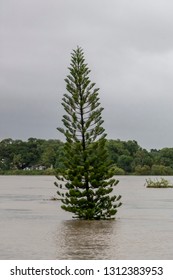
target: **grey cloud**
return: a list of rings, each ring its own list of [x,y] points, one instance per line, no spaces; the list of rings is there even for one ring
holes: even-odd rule
[[[148,148],[168,146],[172,146],[172,139],[173,135],[170,130],[172,123],[171,105],[173,100],[172,96],[173,84],[172,80],[173,66],[173,41],[172,37],[173,23],[172,13],[173,3],[168,0],[122,0],[96,1],[86,0],[32,0],[28,1],[18,0],[2,0],[0,35],[2,39],[0,54],[0,71],[1,75],[0,86],[1,93],[0,114],[1,119],[0,128],[0,138],[10,137],[21,138],[26,138],[30,136],[48,138],[61,138],[55,128],[61,125],[61,118],[63,111],[61,104],[61,99],[65,89],[64,79],[67,74],[70,61],[70,53],[78,44],[84,49],[86,60],[91,70],[91,78],[100,89],[100,96],[102,105],[105,109],[103,115],[108,138],[136,139],[142,145]]]

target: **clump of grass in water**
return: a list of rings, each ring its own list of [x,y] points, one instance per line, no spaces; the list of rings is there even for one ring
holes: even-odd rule
[[[146,179],[146,183],[145,184],[147,188],[173,188],[173,186],[172,183],[171,185],[169,181],[163,178],[157,179],[157,178],[153,180],[149,178],[150,179]]]

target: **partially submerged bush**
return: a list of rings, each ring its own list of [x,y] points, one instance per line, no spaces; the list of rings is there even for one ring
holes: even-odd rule
[[[115,165],[113,165],[112,168],[114,172],[114,175],[125,175],[125,171],[121,168],[120,168]]]
[[[150,179],[146,179],[146,183],[145,184],[147,188],[173,188],[173,185],[167,180],[163,178],[157,179],[158,178],[153,179],[153,180],[149,178]]]

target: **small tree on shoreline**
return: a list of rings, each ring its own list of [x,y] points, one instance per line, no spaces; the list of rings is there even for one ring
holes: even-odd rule
[[[65,80],[67,93],[63,94],[62,105],[67,114],[63,116],[62,122],[65,128],[58,128],[59,131],[64,134],[66,141],[64,147],[63,162],[64,168],[57,171],[57,179],[65,182],[66,193],[62,189],[62,184],[54,183],[59,189],[57,193],[61,196],[62,208],[67,211],[74,213],[76,218],[87,219],[108,219],[115,215],[118,208],[121,204],[120,200],[121,196],[109,195],[113,190],[113,186],[115,186],[119,181],[113,178],[114,170],[111,166],[105,145],[106,135],[102,126],[103,122],[101,114],[103,109],[100,105],[98,94],[99,89],[95,87],[95,83],[91,83],[89,76],[90,71],[85,63],[84,54],[81,48],[77,47],[72,53],[71,62],[69,69],[70,73]]]

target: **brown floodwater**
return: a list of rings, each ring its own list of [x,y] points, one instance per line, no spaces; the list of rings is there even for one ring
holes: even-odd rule
[[[126,259],[131,260],[135,259],[139,260],[144,259],[173,259],[173,189],[147,189],[144,185],[146,177],[141,176],[127,176],[117,177],[121,181],[115,188],[115,193],[122,195],[122,199],[123,205],[119,209],[115,220],[105,221],[86,221],[76,220],[72,218],[72,214],[64,211],[60,207],[61,201],[52,201],[50,198],[56,195],[56,188],[53,183],[56,179],[52,176],[0,176],[0,259],[15,260],[34,259],[32,260],[51,259],[64,259],[99,260]],[[172,183],[173,177],[167,177]]]

